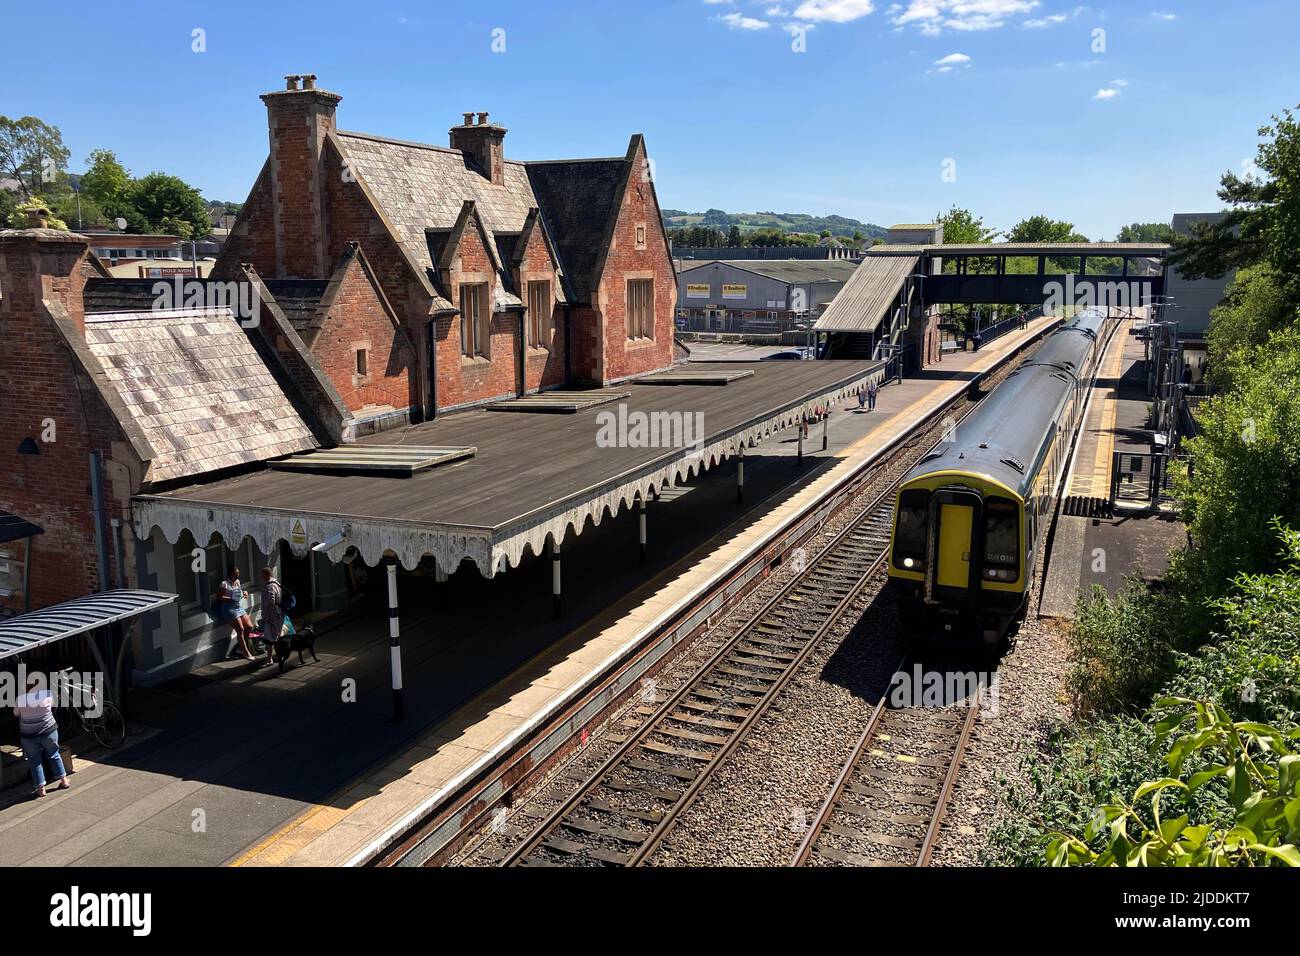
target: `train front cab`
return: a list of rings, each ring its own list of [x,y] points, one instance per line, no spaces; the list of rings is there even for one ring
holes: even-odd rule
[[[1021,545],[1026,539],[1023,501],[1013,490],[977,476],[941,473],[920,478],[901,488],[896,501],[895,531],[889,569],[904,631],[909,637],[951,643],[999,644],[1024,602],[1029,555]]]

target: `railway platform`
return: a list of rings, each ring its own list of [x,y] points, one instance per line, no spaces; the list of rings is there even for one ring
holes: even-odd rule
[[[278,674],[231,661],[213,664],[176,681],[132,694],[128,745],[120,751],[78,753],[72,791],[24,801],[22,787],[0,796],[0,865],[344,865],[365,863],[418,820],[429,818],[522,747],[556,747],[576,734],[584,701],[616,673],[623,686],[656,659],[645,649],[654,636],[696,626],[714,611],[707,601],[721,582],[764,571],[758,556],[805,523],[818,521],[816,509],[925,418],[961,394],[976,375],[997,365],[1053,324],[1042,318],[976,352],[952,356],[921,374],[881,389],[876,411],[860,413],[854,400],[834,406],[824,452],[820,425],[812,426],[800,468],[794,433],[778,433],[745,458],[745,501],[737,504],[734,461],[667,491],[654,504],[655,518],[647,563],[638,563],[637,515],[627,510],[588,530],[566,554],[567,616],[556,622],[536,612],[551,583],[545,561],[534,561],[490,580],[463,571],[432,588],[409,576],[401,579],[403,653],[406,658],[406,720],[384,723],[390,701],[380,693],[347,699],[346,687],[384,687],[386,635],[379,607],[321,629],[316,649],[322,660]]]
[[[1150,400],[1145,392],[1146,374],[1143,342],[1129,333],[1131,322],[1123,322],[1114,335],[1099,371],[1088,411],[1062,495],[1063,508],[1058,515],[1039,607],[1040,617],[1073,618],[1077,596],[1097,584],[1114,594],[1134,571],[1149,581],[1160,578],[1167,567],[1169,550],[1187,542],[1184,528],[1175,515],[1167,512],[1119,511],[1108,517],[1115,453],[1147,454],[1151,450],[1154,434],[1148,424]]]

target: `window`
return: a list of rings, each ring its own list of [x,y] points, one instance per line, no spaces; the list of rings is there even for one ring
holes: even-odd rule
[[[529,345],[535,348],[549,348],[553,334],[552,302],[549,281],[535,281],[528,284],[529,336]]]
[[[635,229],[635,244],[638,249],[644,249],[646,246],[646,225],[643,223],[637,223]]]
[[[911,489],[901,492],[895,530],[893,552],[893,563],[896,568],[918,572],[924,570],[928,541],[929,507],[930,492],[922,489]]]
[[[999,497],[988,497],[985,506],[985,563],[988,567],[987,576],[993,578],[995,572],[998,579],[1013,581],[1017,577],[1019,532],[1018,523],[1018,510],[1014,501]]]
[[[490,316],[486,308],[487,286],[482,284],[461,286],[460,297],[462,352],[467,356],[490,357],[489,338],[489,330]]]
[[[367,349],[361,348],[356,350],[356,376],[363,377],[367,376],[368,356]]]
[[[653,339],[654,325],[654,279],[638,279],[627,281],[627,305],[626,322],[627,336],[630,340],[643,338]]]

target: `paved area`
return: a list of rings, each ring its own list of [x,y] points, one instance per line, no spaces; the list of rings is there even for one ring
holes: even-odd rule
[[[1184,526],[1173,514],[1120,512],[1112,519],[1058,515],[1039,611],[1041,617],[1073,618],[1077,596],[1097,584],[1114,594],[1131,572],[1149,580],[1159,579],[1167,568],[1169,550],[1187,544]],[[1149,401],[1145,392],[1146,375],[1143,342],[1128,334],[1127,322],[1116,333],[1099,374],[1075,458],[1074,470],[1067,480],[1067,494],[1107,499],[1109,495],[1114,451],[1149,452],[1152,433],[1147,426]]]
[[[403,573],[399,581],[408,720],[389,724],[387,621],[380,596],[317,640],[321,661],[278,674],[237,662],[224,662],[130,697],[132,736],[122,751],[80,753],[71,791],[28,802],[21,787],[0,796],[0,865],[96,865],[341,864],[470,771],[627,648],[730,565],[775,534],[795,514],[916,420],[1047,323],[1045,319],[976,353],[950,357],[922,375],[882,389],[876,412],[861,413],[853,402],[832,414],[828,452],[821,452],[820,426],[813,427],[803,468],[794,465],[795,436],[780,432],[746,456],[746,504],[735,504],[734,464],[720,466],[650,505],[650,562],[639,565],[635,515],[626,512],[588,528],[565,552],[566,619],[550,620],[549,566],[537,560],[490,581],[465,568],[445,582]]]
[[[787,345],[754,345],[741,342],[697,342],[688,343],[691,353],[691,362],[734,361],[741,362],[760,361],[771,355],[790,351],[798,347]]]

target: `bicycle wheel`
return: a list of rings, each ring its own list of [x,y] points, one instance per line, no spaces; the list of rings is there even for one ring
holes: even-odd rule
[[[115,749],[124,743],[126,736],[126,726],[125,721],[120,711],[115,704],[110,701],[104,701],[102,713],[93,722],[93,733],[99,743],[108,749]]]

